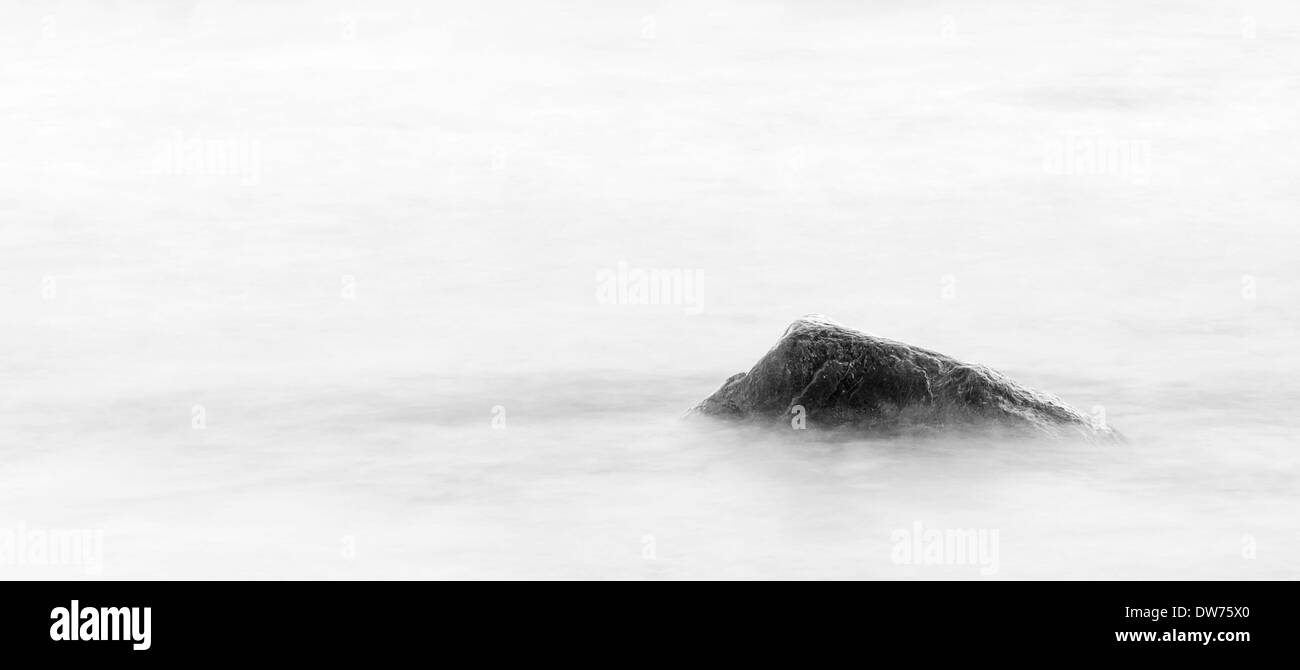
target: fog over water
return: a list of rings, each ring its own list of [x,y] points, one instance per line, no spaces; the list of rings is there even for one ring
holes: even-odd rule
[[[0,531],[87,529],[103,533],[99,578],[472,578],[1272,579],[1300,577],[1298,338],[1300,7],[1293,3],[953,2],[302,3],[5,3],[0,52]],[[956,437],[851,440],[678,420],[683,412],[762,356],[794,318],[814,311],[863,330],[988,365],[1108,421],[1130,439],[1119,448]],[[898,561],[899,534],[920,529],[996,531],[996,566]],[[622,268],[698,279],[692,290],[649,305],[601,292]],[[0,578],[85,578],[84,564],[44,565],[0,550]]]

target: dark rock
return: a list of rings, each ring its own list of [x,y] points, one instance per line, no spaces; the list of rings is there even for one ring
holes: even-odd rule
[[[958,361],[945,355],[853,330],[818,315],[809,315],[793,323],[778,342],[749,372],[732,375],[716,392],[691,410],[691,414],[743,420],[777,421],[790,425],[802,413],[807,428],[842,428],[876,434],[986,428],[1018,434],[1110,441],[1121,439],[1115,430],[1072,408],[1054,396],[1024,387],[990,368]]]

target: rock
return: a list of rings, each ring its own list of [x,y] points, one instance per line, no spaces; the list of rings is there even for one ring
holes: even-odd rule
[[[962,362],[935,352],[853,330],[819,315],[809,315],[794,322],[770,351],[749,372],[734,375],[689,413],[740,420],[780,422],[792,426],[800,418],[808,428],[838,428],[883,435],[983,428],[1016,434],[1056,437],[1076,437],[1105,442],[1121,440],[1119,433],[1048,394],[1030,389],[987,367]]]

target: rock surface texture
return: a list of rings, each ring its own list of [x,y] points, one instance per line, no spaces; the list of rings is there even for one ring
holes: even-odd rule
[[[771,350],[747,373],[734,374],[713,394],[691,410],[691,414],[754,421],[804,422],[807,428],[839,428],[881,435],[952,430],[986,429],[1030,436],[1073,437],[1103,442],[1120,441],[1119,433],[1048,394],[1030,389],[986,367],[962,362],[938,353],[853,330],[819,315],[809,315],[794,322]]]

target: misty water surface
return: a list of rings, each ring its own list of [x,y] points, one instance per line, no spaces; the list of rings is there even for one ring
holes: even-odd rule
[[[1216,3],[1085,3],[1055,11],[1029,3],[627,3],[600,9],[578,3],[365,3],[132,3],[11,6],[0,53],[0,528],[101,529],[104,578],[1294,578],[1300,558],[1296,280],[1299,11],[1283,2],[1243,10]],[[681,413],[760,357],[793,319],[806,312],[993,367],[1108,420],[1131,439],[1124,447],[953,439],[839,440],[678,421]],[[925,528],[998,530],[998,570],[895,563],[891,534],[920,522]],[[698,272],[703,280],[693,305],[608,305],[597,300],[597,274],[618,266]],[[83,578],[82,566],[0,565],[0,577]],[[1074,159],[1110,147],[1128,157],[1111,163]]]

